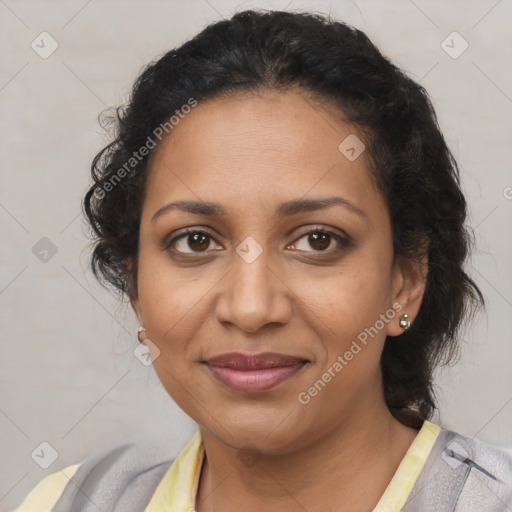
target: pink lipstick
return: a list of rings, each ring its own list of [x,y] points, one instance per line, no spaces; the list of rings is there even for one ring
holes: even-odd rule
[[[239,353],[227,353],[209,359],[204,362],[215,378],[233,390],[244,392],[262,392],[272,388],[296,374],[308,361],[300,358],[276,353],[263,353],[252,355],[246,355]]]

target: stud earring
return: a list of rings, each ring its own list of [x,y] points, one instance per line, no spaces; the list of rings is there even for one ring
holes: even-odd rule
[[[400,327],[401,327],[405,330],[406,330],[410,327],[411,323],[409,320],[409,318],[408,314],[403,314],[399,322]]]
[[[137,333],[138,340],[141,344],[144,340],[145,339],[141,339],[141,334],[144,330],[145,333],[145,327],[141,325],[142,326],[139,326]]]

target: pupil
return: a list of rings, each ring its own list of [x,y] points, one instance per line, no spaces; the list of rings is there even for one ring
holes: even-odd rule
[[[314,233],[310,235],[310,242],[313,247],[315,243],[316,244],[320,244],[321,247],[316,247],[322,250],[326,249],[329,245],[330,239],[330,235],[321,233]]]
[[[202,250],[207,249],[209,244],[207,241],[207,235],[196,233],[191,236],[193,241],[191,243],[189,237],[189,244],[188,244],[191,249],[197,249]],[[193,245],[196,244],[195,246]]]

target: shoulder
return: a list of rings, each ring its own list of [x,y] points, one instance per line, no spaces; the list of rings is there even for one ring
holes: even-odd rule
[[[73,510],[88,510],[93,504],[94,510],[109,510],[121,500],[130,503],[130,510],[143,510],[161,479],[174,460],[165,451],[155,445],[144,443],[126,443],[100,452],[89,457],[77,464],[69,466],[42,479],[30,492],[22,503],[14,512],[57,512]]]
[[[512,507],[512,450],[485,442],[483,440],[448,429],[442,428],[422,471],[415,484],[403,512],[414,510],[448,512],[454,511],[467,512],[478,510],[482,512],[500,512]]]
[[[507,483],[510,487],[512,484],[512,449],[510,449],[492,444],[475,437],[471,437],[449,429],[442,429],[440,433],[440,444],[443,449],[443,455],[446,462],[454,466],[464,464],[492,480]]]

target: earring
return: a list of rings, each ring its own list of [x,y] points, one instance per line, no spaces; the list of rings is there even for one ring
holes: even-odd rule
[[[406,330],[410,327],[411,323],[409,320],[409,318],[408,314],[403,314],[399,322],[400,327],[401,327],[405,330]]]
[[[137,334],[138,340],[141,344],[144,340],[145,339],[141,339],[141,332],[144,331],[145,333],[145,327],[141,325],[142,326],[139,326]]]

